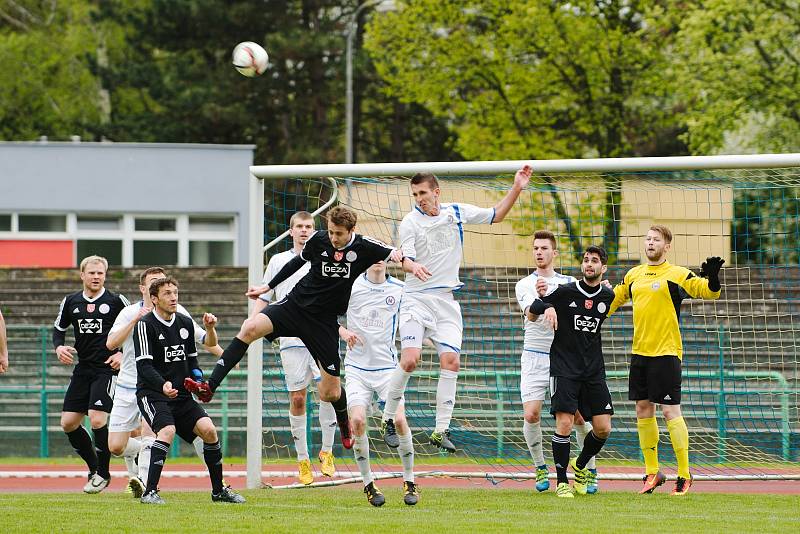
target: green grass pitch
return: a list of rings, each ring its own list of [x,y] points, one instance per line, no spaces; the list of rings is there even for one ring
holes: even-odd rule
[[[297,490],[255,490],[242,492],[249,500],[243,505],[212,504],[208,492],[162,492],[167,506],[144,506],[125,493],[108,493],[92,496],[79,493],[45,494],[4,494],[0,496],[0,522],[4,533],[61,532],[258,532],[374,532],[389,533],[446,532],[455,534],[481,532],[666,532],[800,532],[797,496],[776,495],[692,494],[676,499],[665,493],[643,496],[630,493],[610,492],[571,500],[559,499],[553,493],[535,494],[529,491],[497,489],[446,489],[422,487],[421,502],[415,507],[404,506],[399,485],[384,482],[381,486],[388,503],[378,510],[369,506],[359,488],[352,487]]]

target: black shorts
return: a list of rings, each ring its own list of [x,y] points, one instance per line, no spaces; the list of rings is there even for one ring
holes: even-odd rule
[[[72,375],[64,399],[62,411],[67,412],[88,413],[88,410],[95,410],[110,413],[112,409],[114,391],[117,377],[113,373],[77,366]]]
[[[196,437],[194,428],[198,420],[208,416],[205,410],[195,401],[191,397],[177,400],[168,400],[162,395],[157,396],[150,393],[137,393],[137,401],[140,412],[155,434],[166,426],[174,425],[178,436],[188,443],[192,443]]]
[[[629,377],[629,400],[648,400],[656,404],[673,405],[679,405],[681,400],[681,360],[676,356],[642,356],[633,354],[631,358]]]
[[[575,414],[578,410],[586,421],[591,421],[593,416],[607,414],[611,416],[614,412],[611,397],[606,381],[602,378],[590,380],[579,380],[563,377],[550,377],[550,384],[551,404],[550,413],[554,415],[559,412]]]
[[[335,315],[328,315],[322,316],[309,313],[301,308],[292,300],[285,298],[269,305],[260,313],[265,314],[271,321],[273,325],[273,332],[265,337],[270,341],[280,337],[297,337],[301,339],[321,370],[332,376],[340,376],[339,336],[338,332],[339,324]]]

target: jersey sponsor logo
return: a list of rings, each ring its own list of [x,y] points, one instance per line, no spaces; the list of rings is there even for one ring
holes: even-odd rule
[[[169,363],[173,362],[182,361],[186,359],[185,349],[183,343],[178,345],[173,345],[164,347],[164,356],[165,362]]]
[[[427,236],[428,248],[431,255],[436,255],[451,252],[457,238],[456,231],[451,227],[445,226],[443,227],[435,228],[430,231]]]
[[[575,330],[587,332],[596,332],[598,328],[600,323],[600,319],[593,317],[578,315],[574,315],[574,326]]]
[[[391,306],[395,304],[396,303],[396,299],[392,296],[391,295],[386,297],[386,304]]]
[[[110,307],[107,303],[103,303],[98,307],[98,311],[102,314],[106,314],[109,313],[110,309]]]
[[[335,251],[333,256],[334,260],[334,261],[339,262],[343,260],[344,254],[342,251]]]
[[[362,327],[366,328],[371,327],[383,328],[385,324],[383,320],[380,316],[379,310],[372,309],[369,313],[367,317],[362,320]]]
[[[605,303],[601,302],[597,304],[597,311],[601,313],[603,313],[606,311],[607,307]]]
[[[93,319],[78,319],[79,334],[102,334],[102,319]]]
[[[350,278],[350,263],[340,264],[336,263],[322,262],[322,276],[329,277]]]
[[[573,301],[572,301],[569,306],[569,307],[573,307],[571,308],[577,307],[576,303]]]
[[[186,339],[188,339],[189,335],[189,333],[187,329],[185,328],[181,328],[179,332],[180,337],[185,340]]]
[[[584,303],[585,310],[586,309],[592,309],[594,304],[592,300],[588,299],[586,299]]]
[[[95,310],[95,304],[93,303],[89,304],[87,304],[86,308],[88,313],[93,313]]]
[[[351,250],[346,253],[345,257],[348,262],[352,262],[356,261],[357,257],[357,253],[356,252]]]

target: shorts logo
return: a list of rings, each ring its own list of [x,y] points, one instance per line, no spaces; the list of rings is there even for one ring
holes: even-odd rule
[[[390,305],[394,305],[396,303],[396,299],[392,296],[387,296],[386,299],[386,304],[392,306]]]
[[[416,339],[416,336],[412,335],[407,335],[409,336],[404,336],[401,341],[412,341]]]
[[[335,251],[333,256],[334,260],[338,262],[342,260],[344,256],[344,253],[340,251]]]
[[[586,309],[592,309],[593,307],[593,301],[588,299],[586,299],[584,303],[585,310]]]
[[[322,275],[325,277],[329,277],[350,278],[350,263],[342,264],[330,263],[326,262],[322,262]]]
[[[574,315],[574,326],[575,330],[596,333],[600,322],[599,318],[593,318],[593,317]]]
[[[189,337],[189,333],[187,329],[185,328],[181,328],[179,332],[180,337],[185,340]]]
[[[78,329],[80,334],[102,334],[102,321],[99,319],[78,319]]]
[[[104,303],[100,305],[98,309],[101,314],[105,314],[109,313],[110,309],[110,307],[108,304]]]
[[[186,359],[185,349],[183,344],[178,345],[172,345],[164,348],[164,358],[167,363],[173,362],[182,361]]]
[[[95,305],[93,302],[92,304],[88,304],[86,308],[88,313],[93,313],[95,310]]]
[[[347,252],[345,257],[348,262],[354,262],[357,258],[357,254],[356,252],[352,250]]]

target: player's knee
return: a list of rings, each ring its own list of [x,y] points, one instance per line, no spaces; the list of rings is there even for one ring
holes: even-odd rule
[[[610,423],[608,424],[602,424],[594,426],[592,432],[599,438],[604,440],[608,438],[611,432],[611,427]]]
[[[176,432],[176,427],[173,425],[168,425],[157,432],[157,438],[159,441],[163,441],[167,443],[172,443]]]
[[[401,368],[406,372],[411,373],[416,369],[417,365],[417,358],[402,358],[400,364]]]
[[[292,413],[296,414],[300,414],[305,412],[306,404],[306,390],[300,391],[294,391],[290,392],[290,409]]]
[[[354,433],[359,436],[363,435],[366,430],[366,420],[363,415],[360,414],[349,417],[352,424]]]
[[[204,424],[198,423],[197,432],[200,438],[206,443],[215,443],[218,439],[217,431],[214,425],[210,421]]]
[[[125,449],[127,444],[127,440],[120,439],[115,436],[109,435],[108,446],[110,453],[115,456],[121,456]]]
[[[73,417],[62,414],[60,422],[61,427],[64,432],[67,433],[71,432],[77,429],[80,424],[80,419],[73,418]]]
[[[252,317],[245,320],[237,337],[246,343],[250,343],[261,336],[260,333],[262,329],[256,317]]]
[[[341,395],[341,388],[331,388],[325,387],[323,388],[321,384],[318,389],[318,393],[321,401],[330,402],[334,402],[338,401]]]
[[[460,359],[458,353],[445,353],[440,355],[440,365],[441,369],[453,371],[458,372],[460,368]]]
[[[108,418],[108,414],[102,412],[90,411],[89,416],[90,424],[92,429],[97,429],[101,428],[106,425]]]
[[[534,410],[526,411],[524,415],[524,420],[527,422],[532,424],[539,423],[541,419],[541,410],[539,409]]]

